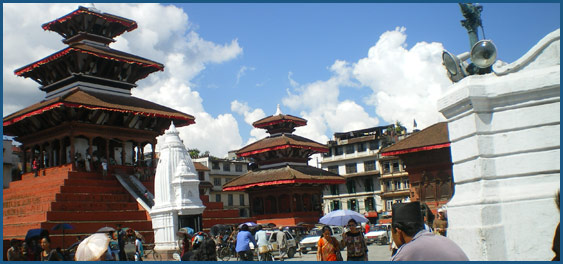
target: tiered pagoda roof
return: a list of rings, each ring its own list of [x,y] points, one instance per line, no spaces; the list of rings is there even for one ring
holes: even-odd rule
[[[306,125],[307,121],[301,118],[289,115],[282,114],[279,108],[275,115],[264,118],[253,123],[253,127],[266,129],[271,135],[265,138],[244,147],[236,152],[237,156],[251,158],[258,165],[258,169],[247,173],[231,181],[222,187],[225,190],[242,190],[254,187],[288,184],[339,184],[344,183],[343,177],[333,173],[306,165],[311,154],[329,152],[326,146],[309,139],[296,135],[292,134],[296,127]]]
[[[242,176],[236,178],[223,186],[223,191],[233,191],[242,190],[254,187],[287,184],[339,184],[343,183],[343,177],[336,174],[317,168],[309,166],[292,166],[287,165],[279,167],[265,170],[252,171]]]
[[[53,21],[43,24],[43,29],[56,32],[65,37],[63,41],[68,47],[35,62],[15,70],[16,75],[34,80],[42,86],[38,87],[46,93],[44,100],[21,110],[4,118],[4,133],[16,136],[26,136],[68,122],[79,122],[85,124],[100,125],[161,132],[169,126],[172,120],[177,127],[194,124],[194,117],[164,106],[132,96],[131,91],[137,81],[156,71],[164,71],[164,64],[113,49],[108,46],[115,38],[123,33],[138,28],[135,21],[102,12],[94,8],[79,7],[78,9]]]
[[[102,125],[116,125],[130,127],[132,122],[140,122],[140,126],[144,129],[160,131],[169,126],[169,122],[159,122],[158,118],[172,119],[177,126],[182,126],[195,123],[193,116],[172,109],[146,100],[130,96],[117,96],[101,92],[84,90],[79,88],[75,88],[69,92],[57,97],[37,103],[7,116],[3,119],[4,134],[22,136],[34,133],[41,130],[58,125],[66,121],[80,118],[80,116],[88,116],[87,112],[91,111],[93,112],[90,116],[91,123]],[[111,113],[118,113],[128,117],[124,119],[122,118],[110,118]],[[137,119],[131,117],[138,115]],[[69,110],[74,108],[74,113]],[[106,117],[103,116],[105,111]]]

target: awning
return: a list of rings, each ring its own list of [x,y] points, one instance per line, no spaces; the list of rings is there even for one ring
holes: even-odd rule
[[[373,218],[378,217],[378,213],[376,212],[368,212],[364,213],[364,216],[367,218]]]

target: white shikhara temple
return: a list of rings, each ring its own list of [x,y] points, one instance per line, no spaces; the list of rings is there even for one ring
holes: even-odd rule
[[[172,122],[169,129],[159,139],[159,159],[156,170],[155,181],[155,194],[154,205],[151,209],[150,213],[155,237],[155,251],[162,252],[171,252],[179,249],[177,241],[177,231],[181,228],[186,227],[190,227],[197,231],[201,231],[201,216],[205,208],[199,196],[199,192],[198,188],[199,182],[194,165],[187,150],[179,137],[179,133]]]

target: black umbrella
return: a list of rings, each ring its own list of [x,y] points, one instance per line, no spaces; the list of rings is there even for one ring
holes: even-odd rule
[[[60,223],[56,225],[50,230],[62,230],[63,237],[62,238],[62,246],[64,249],[64,244],[65,230],[68,230],[73,229],[75,228],[71,225],[67,223]]]

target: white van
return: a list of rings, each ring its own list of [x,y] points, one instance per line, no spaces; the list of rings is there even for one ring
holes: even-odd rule
[[[309,231],[309,235],[305,236],[299,243],[301,252],[305,254],[310,251],[317,251],[317,244],[319,240],[322,235],[322,229],[320,228],[314,228]],[[332,231],[332,236],[336,238],[340,244],[341,240],[342,242],[342,236],[344,232],[343,228],[339,226],[330,226],[330,227]]]

